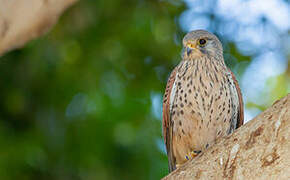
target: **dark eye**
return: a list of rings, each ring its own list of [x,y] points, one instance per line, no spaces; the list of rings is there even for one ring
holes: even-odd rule
[[[207,41],[204,39],[200,39],[199,41],[199,45],[205,45]]]

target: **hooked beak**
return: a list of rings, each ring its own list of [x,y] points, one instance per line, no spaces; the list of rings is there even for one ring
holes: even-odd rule
[[[186,47],[186,52],[188,57],[190,55],[193,49],[189,47]]]

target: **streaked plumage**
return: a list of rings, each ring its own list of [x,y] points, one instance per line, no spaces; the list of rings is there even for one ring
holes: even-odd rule
[[[243,124],[243,102],[239,86],[233,74],[226,66],[224,62],[222,45],[216,36],[204,30],[197,30],[189,33],[184,37],[183,42],[184,49],[182,57],[182,60],[172,72],[168,80],[163,102],[163,133],[166,146],[169,164],[169,171],[175,170],[176,165],[180,165],[187,161],[192,152],[198,152],[203,151],[215,142],[217,138],[225,136],[231,133],[235,129]]]

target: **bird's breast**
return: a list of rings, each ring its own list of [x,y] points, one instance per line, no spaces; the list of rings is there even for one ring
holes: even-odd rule
[[[223,63],[213,62],[207,59],[198,59],[200,60],[185,61],[181,62],[178,66],[174,84],[172,88],[170,100],[170,113],[173,126],[173,151],[176,156],[177,162],[185,161],[186,154],[194,150],[203,150],[212,145],[218,136],[225,136],[230,129],[230,126],[233,114],[233,105],[231,88],[225,70],[226,68]]]

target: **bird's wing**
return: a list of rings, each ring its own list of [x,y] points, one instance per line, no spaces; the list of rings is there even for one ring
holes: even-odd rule
[[[244,112],[243,101],[240,86],[239,88],[238,80],[237,82],[236,78],[231,70],[229,68],[229,71],[231,74],[234,84],[236,88],[237,94],[238,94],[239,104],[238,119],[236,127],[237,128],[243,125],[244,121]]]
[[[163,132],[164,140],[166,147],[168,159],[169,167],[169,172],[173,171],[176,167],[175,166],[175,160],[172,150],[173,152],[172,145],[172,137],[173,131],[171,121],[170,103],[171,93],[174,83],[176,75],[176,69],[174,69],[171,74],[168,80],[165,93],[163,99],[163,123],[162,121],[163,128]]]

